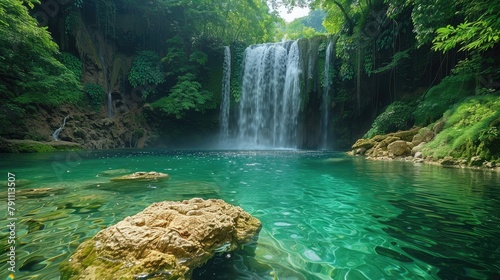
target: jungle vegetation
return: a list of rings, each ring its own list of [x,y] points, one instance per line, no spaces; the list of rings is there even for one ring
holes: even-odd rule
[[[360,125],[367,137],[413,126],[428,126],[444,117],[450,119],[449,127],[456,127],[460,122],[453,117],[454,112],[466,112],[463,106],[478,109],[483,105],[493,109],[497,106],[500,71],[499,45],[500,39],[500,1],[426,0],[221,0],[168,0],[80,0],[56,1],[34,0],[0,0],[0,135],[9,138],[23,138],[22,120],[28,117],[40,107],[55,108],[64,104],[78,104],[97,111],[105,105],[105,94],[120,82],[125,89],[140,88],[141,102],[149,103],[155,116],[185,125],[216,126],[216,120],[208,115],[219,108],[222,47],[228,45],[238,51],[250,44],[311,37],[322,33],[336,38],[334,84],[339,89],[333,98],[336,108],[341,108],[332,120],[339,128],[336,135],[347,143],[360,135],[347,125],[354,117],[367,123]],[[485,151],[470,151],[498,142],[498,116],[493,114],[467,135],[467,139],[451,145],[472,155]],[[280,7],[310,6],[312,10],[309,16],[286,24],[272,8]],[[104,73],[104,78],[89,73],[90,65]],[[495,157],[495,151],[489,151],[488,157]]]

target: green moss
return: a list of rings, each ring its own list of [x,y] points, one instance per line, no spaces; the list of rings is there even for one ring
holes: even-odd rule
[[[51,152],[56,151],[56,149],[50,145],[41,143],[35,143],[21,142],[15,144],[11,146],[11,152],[18,153],[34,153],[47,152]]]
[[[458,104],[453,108],[447,111],[444,116],[446,123],[443,131],[436,136],[433,141],[425,145],[422,151],[425,155],[429,155],[435,158],[442,158],[446,156],[452,156],[456,158],[464,157],[469,159],[474,156],[479,156],[484,159],[489,160],[497,160],[500,156],[500,136],[498,132],[498,119],[500,119],[500,98],[492,95],[469,98]]]
[[[441,118],[445,112],[447,110],[454,104],[461,101],[466,97],[474,94],[475,79],[474,75],[466,71],[461,71],[461,73],[449,76],[444,79],[437,85],[429,89],[429,90],[420,101],[413,113],[416,125],[424,126]]]

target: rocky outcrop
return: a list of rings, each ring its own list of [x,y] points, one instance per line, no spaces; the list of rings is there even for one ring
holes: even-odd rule
[[[60,142],[69,142],[76,143],[84,149],[102,149],[125,148],[142,148],[156,144],[157,138],[147,124],[145,115],[151,110],[145,106],[139,108],[139,104],[131,103],[129,111],[120,113],[116,112],[112,118],[107,118],[105,105],[98,112],[71,105],[65,105],[53,110],[45,108],[40,108],[36,115],[32,118],[25,120],[25,126],[24,139],[28,139],[47,142],[53,141],[52,134],[54,130],[60,127],[63,119],[69,115],[66,124],[59,134]]]
[[[62,279],[190,279],[193,269],[203,264],[219,252],[226,252],[234,250],[243,244],[250,242],[258,233],[261,227],[260,221],[244,211],[239,207],[232,206],[221,200],[206,200],[195,198],[190,200],[179,202],[162,202],[153,204],[134,216],[128,217],[117,224],[99,232],[95,237],[81,244],[71,258],[61,266]]]
[[[412,148],[414,147],[414,143],[410,142],[419,131],[421,128],[414,128],[407,131],[399,131],[394,133],[390,133],[386,135],[377,135],[370,139],[359,139],[352,147],[352,154],[359,155],[364,155],[371,158],[393,158],[410,156],[412,152]]]
[[[168,179],[171,177],[167,174],[163,173],[154,171],[149,171],[151,172],[137,172],[127,175],[125,175],[120,177],[112,178],[111,181],[142,181],[147,180],[145,181],[154,180],[159,180]]]
[[[348,154],[355,155],[365,155],[368,159],[383,160],[397,160],[412,161],[416,163],[427,163],[449,167],[463,167],[482,168],[500,171],[500,167],[494,162],[484,161],[480,156],[473,156],[468,160],[464,158],[455,158],[451,156],[447,156],[443,158],[434,158],[431,156],[425,156],[422,151],[426,143],[432,141],[437,134],[443,129],[445,123],[440,121],[433,126],[432,130],[426,127],[422,128],[417,127],[406,131],[399,131],[395,133],[390,133],[386,135],[377,135],[369,139],[358,139]]]

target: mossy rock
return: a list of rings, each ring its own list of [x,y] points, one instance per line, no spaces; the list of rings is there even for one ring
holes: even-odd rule
[[[415,145],[418,145],[423,142],[429,142],[435,137],[435,133],[430,129],[426,127],[420,129],[417,134],[413,136],[413,138],[411,142]]]
[[[371,148],[377,144],[377,142],[372,140],[373,139],[365,139],[361,138],[363,139],[358,139],[354,145],[352,147],[353,150],[356,150],[360,148],[367,150]]]
[[[400,138],[402,140],[410,142],[416,134],[420,131],[420,127],[416,127],[409,130],[400,131],[393,133],[388,134],[388,136],[391,136]]]
[[[20,140],[14,139],[10,140],[6,139],[0,139],[0,152],[13,153],[38,153],[45,152],[64,151],[83,150],[82,146],[79,144],[70,142],[62,141],[42,142],[30,140]]]
[[[387,137],[377,144],[376,148],[379,149],[386,150],[388,145],[396,141],[401,140],[401,138],[393,136],[389,136]]]

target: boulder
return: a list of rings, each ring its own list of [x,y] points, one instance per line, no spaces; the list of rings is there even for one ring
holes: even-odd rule
[[[470,160],[470,166],[482,166],[482,165],[484,161],[481,157],[477,156],[473,156]]]
[[[421,143],[417,145],[412,148],[412,154],[416,154],[417,152],[421,152],[423,147],[426,143],[427,142],[421,142]]]
[[[159,172],[153,171],[149,172],[137,172],[127,175],[125,175],[120,177],[112,178],[111,181],[133,181],[137,180],[139,181],[144,180],[148,181],[149,180],[155,180],[168,179],[170,176],[167,174]]]
[[[445,125],[445,122],[443,121],[439,121],[436,123],[435,124],[432,129],[435,134],[436,134],[440,133],[443,129]]]
[[[413,137],[419,132],[420,128],[419,127],[415,127],[409,130],[398,131],[398,132],[387,134],[390,136],[396,137],[406,141],[412,141]]]
[[[443,158],[444,159],[439,160],[439,164],[443,165],[444,166],[449,166],[456,165],[457,163],[455,159],[451,156],[447,156]]]
[[[391,143],[387,146],[387,151],[391,154],[395,156],[406,156],[411,155],[411,150],[406,141],[400,140],[398,140]]]
[[[394,142],[402,140],[398,137],[390,136],[388,136],[377,144],[376,148],[378,149],[387,150],[388,145]],[[403,141],[404,142],[406,143],[407,142]]]
[[[435,133],[431,130],[427,128],[422,128],[419,132],[419,133],[413,136],[412,143],[416,146],[423,142],[429,142],[435,137]]]
[[[361,138],[363,139],[358,139],[354,145],[352,146],[352,150],[358,151],[356,150],[360,149],[364,149],[365,151],[371,148],[377,144],[377,142],[373,140],[369,139],[365,139]]]
[[[128,217],[115,225],[101,231],[97,235],[81,244],[69,260],[61,265],[62,279],[190,279],[193,269],[205,263],[217,253],[231,251],[250,241],[257,235],[261,228],[260,221],[238,207],[232,206],[221,200],[206,200],[196,198],[180,202],[172,202],[166,201],[153,204],[134,216]]]

